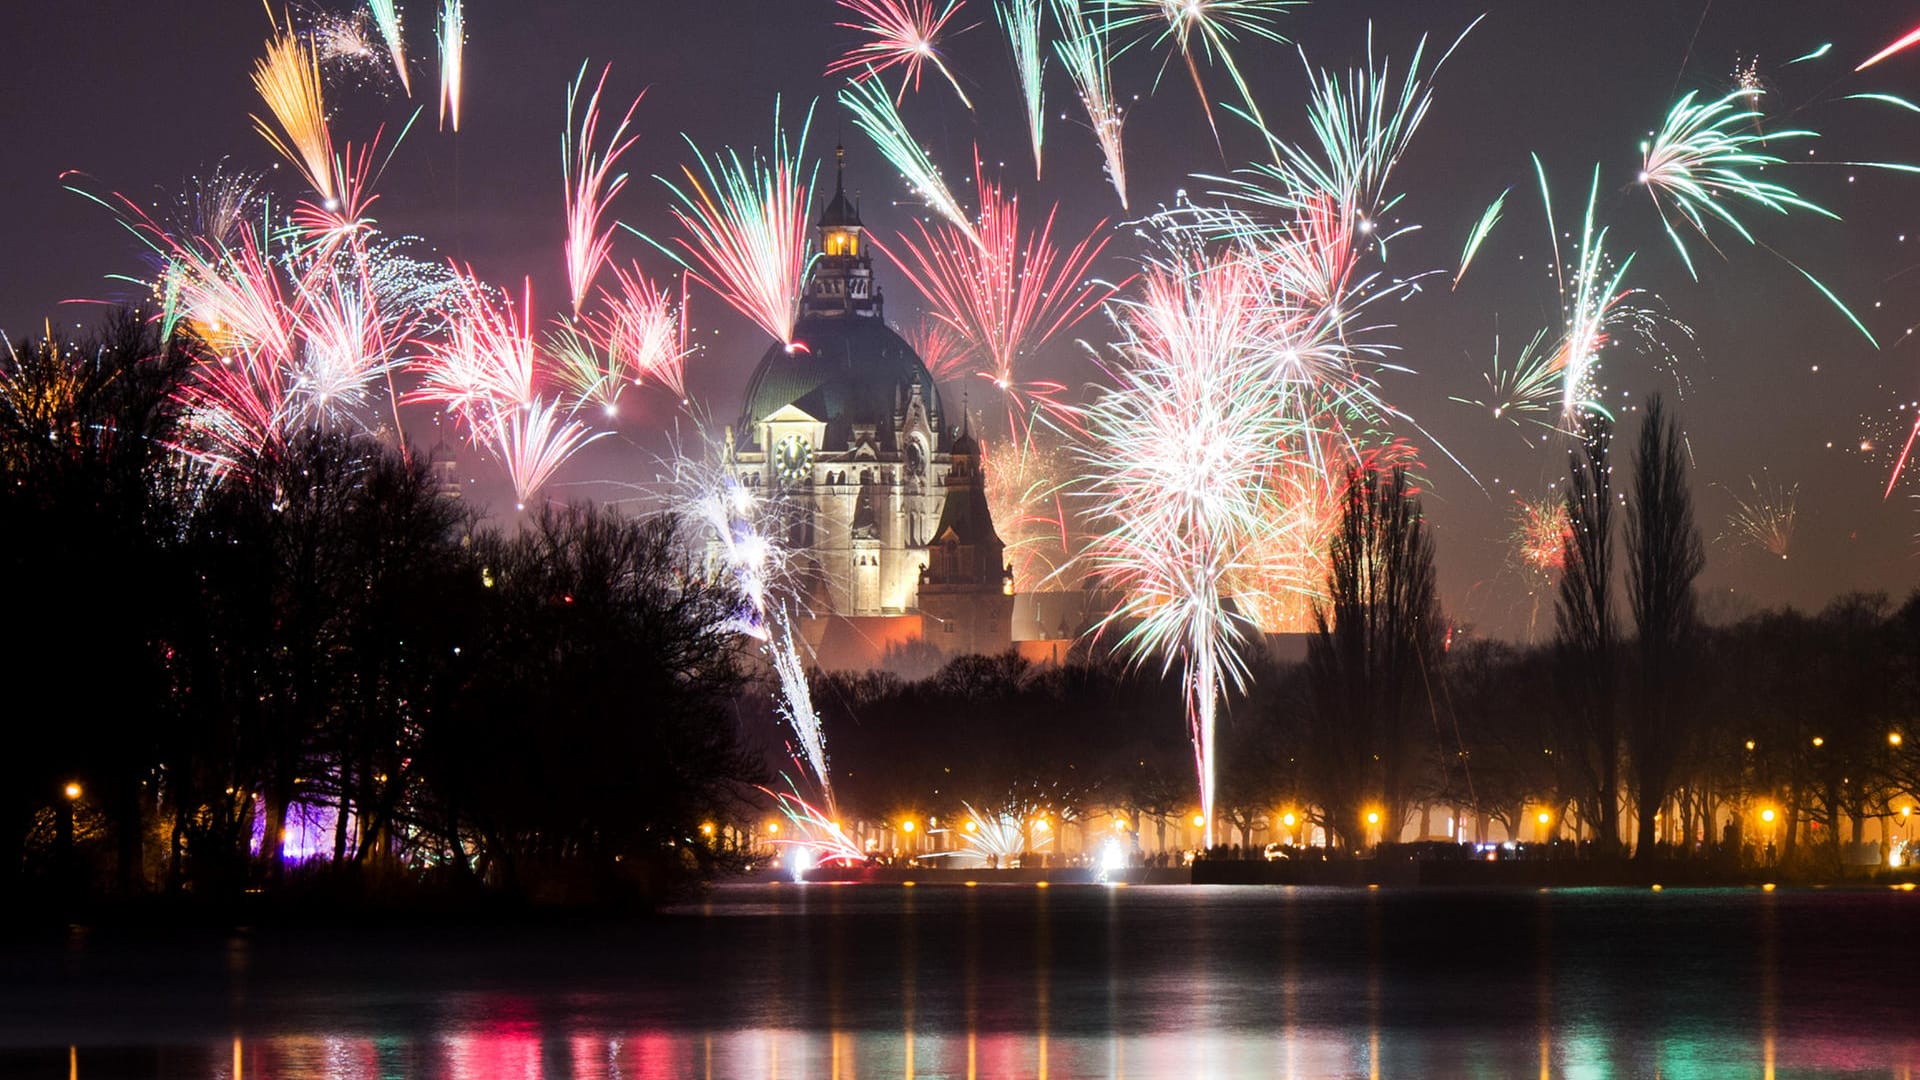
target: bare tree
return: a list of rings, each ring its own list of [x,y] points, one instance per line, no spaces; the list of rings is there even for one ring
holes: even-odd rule
[[[1610,445],[1613,427],[1609,418],[1590,413],[1581,422],[1578,444],[1569,450],[1569,482],[1566,494],[1568,529],[1563,542],[1564,565],[1558,588],[1555,650],[1563,708],[1557,711],[1556,762],[1562,792],[1572,793],[1585,819],[1597,825],[1601,850],[1611,852],[1619,845],[1619,742],[1617,716],[1617,629],[1611,594],[1613,543]]]
[[[1316,634],[1309,644],[1307,657],[1313,753],[1323,806],[1348,849],[1358,847],[1366,833],[1365,809],[1370,797],[1379,801],[1383,836],[1396,836],[1408,808],[1412,772],[1420,757],[1409,749],[1408,718],[1414,698],[1424,694],[1427,673],[1438,656],[1442,629],[1435,587],[1434,548],[1417,501],[1411,497],[1404,469],[1385,477],[1373,470],[1351,473],[1340,529],[1332,545],[1327,606],[1315,610]]]
[[[1702,538],[1694,523],[1678,424],[1666,411],[1660,394],[1649,398],[1635,458],[1633,499],[1627,513],[1628,587],[1637,633],[1636,701],[1627,730],[1637,823],[1636,858],[1646,861],[1654,854],[1656,814],[1674,788],[1679,756],[1685,749],[1687,711],[1680,707],[1698,649],[1699,625],[1693,584],[1706,564]]]

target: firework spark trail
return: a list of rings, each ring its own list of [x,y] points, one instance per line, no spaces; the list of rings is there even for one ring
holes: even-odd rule
[[[582,422],[560,414],[560,401],[544,402],[536,396],[521,403],[503,403],[492,409],[485,426],[480,432],[486,447],[504,466],[514,487],[518,509],[524,509],[529,500],[562,464],[582,447],[611,433],[593,431]]]
[[[1044,82],[1046,59],[1042,51],[1043,0],[995,0],[995,14],[1007,38],[1025,105],[1035,167],[1035,180],[1041,179],[1044,124]]]
[[[459,132],[464,75],[464,50],[466,42],[463,0],[442,0],[437,32],[440,64],[440,126],[444,129],[450,127],[453,132]]]
[[[1602,351],[1612,342],[1611,328],[1619,322],[1628,290],[1623,286],[1634,257],[1630,254],[1608,274],[1608,257],[1605,250],[1608,228],[1596,226],[1596,209],[1600,170],[1594,166],[1570,291],[1565,277],[1561,277],[1561,293],[1568,325],[1549,363],[1562,375],[1558,423],[1563,430],[1574,431],[1582,411],[1606,412],[1597,401],[1597,369]],[[1547,214],[1548,229],[1554,244],[1556,272],[1562,267],[1557,234],[1553,230],[1550,193],[1544,167],[1536,154],[1534,161]]]
[[[257,116],[253,117],[255,129],[275,151],[287,159],[326,202],[332,202],[336,194],[331,142],[317,59],[308,46],[290,32],[268,42],[266,55],[255,64],[251,80],[279,129]]]
[[[1058,207],[1050,211],[1038,228],[1022,232],[1017,198],[976,169],[981,205],[979,224],[970,235],[952,226],[916,224],[919,239],[901,233],[896,249],[874,242],[928,300],[932,316],[953,330],[1003,393],[1016,389],[1015,363],[1082,319],[1113,295],[1120,286],[1090,280],[1087,275],[1107,244],[1104,220],[1070,248],[1056,247],[1051,233]]]
[[[774,634],[766,645],[781,688],[780,713],[799,739],[806,763],[811,769],[831,809],[833,805],[833,795],[829,778],[829,768],[821,719],[814,707],[802,659],[793,629],[783,609],[777,609],[774,621]]]
[[[1738,546],[1755,548],[1784,560],[1788,558],[1797,521],[1798,484],[1782,488],[1770,478],[1764,483],[1748,476],[1750,496],[1727,489],[1737,508],[1728,517],[1723,534],[1717,539]]]
[[[675,304],[667,291],[653,284],[635,263],[630,272],[614,266],[617,291],[602,290],[603,313],[593,321],[593,327],[606,348],[611,372],[629,377],[636,383],[657,381],[679,399],[686,399],[685,366],[689,353],[684,289],[680,304]]]
[[[962,803],[967,815],[967,825],[957,832],[965,852],[976,857],[985,865],[1010,866],[1025,853],[1043,851],[1051,845],[1054,833],[1043,818],[1032,823],[1031,832],[1021,819],[1006,813],[984,813],[963,799]]]
[[[1488,238],[1502,217],[1505,200],[1511,189],[1501,194],[1486,210],[1471,231],[1463,249],[1458,269],[1453,279],[1453,288],[1457,289],[1459,283],[1463,279],[1480,248]]]
[[[637,96],[608,139],[605,154],[596,153],[599,101],[611,65],[605,66],[580,118],[578,136],[572,134],[578,96],[587,70],[585,62],[567,90],[568,127],[563,132],[561,146],[567,229],[565,248],[573,315],[579,316],[593,278],[608,259],[612,245],[613,227],[601,228],[608,206],[627,183],[628,174],[613,171],[621,155],[638,141],[638,135],[626,137],[627,129],[644,94]]]
[[[1920,43],[1920,26],[1916,28],[1892,43],[1859,65],[1854,71],[1859,72]],[[1823,46],[1823,50],[1831,46]]]
[[[707,158],[691,140],[687,140],[701,164],[701,175],[683,166],[686,188],[657,176],[679,202],[671,211],[687,235],[676,240],[692,264],[656,241],[656,245],[689,267],[715,294],[791,351],[797,346],[792,337],[811,260],[809,217],[814,172],[801,170],[812,113],[811,107],[793,144],[779,125],[779,108],[776,102],[774,140],[769,154],[752,153],[744,162],[732,149]]]
[[[837,0],[840,6],[855,13],[863,22],[841,22],[834,25],[868,34],[872,40],[863,43],[826,67],[826,76],[851,71],[856,82],[874,79],[888,68],[899,66],[904,70],[900,92],[895,97],[896,103],[903,98],[909,85],[918,93],[923,65],[929,62],[946,77],[968,110],[974,106],[937,51],[937,39],[950,20],[959,12],[965,0],[948,0],[937,6],[937,0]]]
[[[777,509],[759,492],[722,471],[707,468],[702,461],[682,456],[673,461],[674,476],[687,516],[701,522],[715,542],[715,553],[723,569],[735,582],[747,600],[730,628],[764,643],[771,641],[770,612],[774,594],[786,585],[791,571],[787,548],[779,541],[781,525]],[[720,460],[721,447],[712,446],[712,461]]]
[[[1124,211],[1128,206],[1123,136],[1125,111],[1114,96],[1111,79],[1111,31],[1110,13],[1104,9],[1099,23],[1091,22],[1082,11],[1079,0],[1053,0],[1053,11],[1063,36],[1055,45],[1057,54],[1073,79],[1081,102],[1096,140],[1102,151],[1107,174]]]
[[[722,467],[707,463],[721,461],[724,448],[707,438],[705,458],[676,457],[673,462],[673,479],[688,517],[700,522],[711,539],[720,570],[734,581],[745,601],[731,628],[759,642],[778,678],[777,706],[803,748],[799,761],[812,771],[830,809],[833,803],[822,722],[813,705],[789,605],[798,603],[800,589],[792,554],[781,539],[796,508],[779,496],[745,484]]]
[[[887,161],[900,172],[917,198],[957,228],[973,242],[978,243],[973,224],[962,209],[924,149],[914,140],[892,99],[876,83],[855,81],[839,92],[838,101],[851,115],[856,126],[866,134]]]
[[[1246,678],[1247,624],[1226,603],[1237,579],[1251,572],[1270,522],[1268,485],[1273,451],[1284,435],[1270,363],[1257,342],[1261,303],[1255,275],[1238,259],[1204,265],[1149,268],[1139,298],[1116,306],[1115,320],[1124,339],[1110,372],[1114,385],[1100,393],[1087,416],[1092,439],[1082,449],[1096,519],[1103,523],[1086,552],[1087,564],[1127,595],[1102,626],[1128,626],[1120,639],[1140,660],[1159,652],[1168,669],[1179,659],[1210,845],[1216,780],[1214,722],[1220,696]]]
[[[796,838],[776,841],[782,846],[819,854],[811,861],[814,866],[837,860],[847,865],[864,864],[867,855],[846,834],[841,823],[832,816],[831,810],[814,806],[799,795],[797,791],[778,792],[762,787],[762,791],[774,799],[776,806],[787,819]]]
[[[1250,119],[1262,130],[1266,127],[1250,90],[1230,50],[1244,35],[1284,45],[1287,39],[1274,28],[1275,19],[1287,9],[1302,4],[1305,0],[1111,0],[1112,9],[1127,13],[1112,21],[1115,28],[1131,26],[1161,27],[1152,40],[1156,46],[1170,42],[1187,69],[1218,144],[1218,128],[1200,72],[1195,47],[1210,64],[1217,57],[1234,84]]]
[[[411,97],[410,77],[408,73],[399,11],[394,0],[368,0],[369,9],[385,43],[395,71],[407,96]]]
[[[1890,497],[1905,470],[1906,465],[1910,458],[1916,440],[1920,440],[1920,414],[1916,414],[1915,422],[1893,464],[1886,487],[1883,493],[1883,500]]]

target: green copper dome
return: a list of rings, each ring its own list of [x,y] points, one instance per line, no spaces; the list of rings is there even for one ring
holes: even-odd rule
[[[827,424],[822,450],[830,453],[850,449],[855,425],[872,425],[881,451],[897,451],[894,435],[895,418],[903,416],[918,385],[936,438],[936,452],[945,452],[949,439],[937,384],[911,346],[878,318],[839,316],[802,318],[795,330],[796,351],[789,353],[777,343],[768,349],[749,381],[737,437],[742,449],[756,446],[759,422],[791,404]]]

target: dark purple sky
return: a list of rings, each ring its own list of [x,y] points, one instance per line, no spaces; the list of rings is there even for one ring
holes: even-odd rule
[[[1291,13],[1285,27],[1318,65],[1360,61],[1370,19],[1381,51],[1403,60],[1422,32],[1446,42],[1483,10],[1488,16],[1439,77],[1433,113],[1397,174],[1404,219],[1424,227],[1392,248],[1394,273],[1453,269],[1467,230],[1494,195],[1511,186],[1507,216],[1457,294],[1438,285],[1383,309],[1410,374],[1387,376],[1386,395],[1470,466],[1485,491],[1415,432],[1428,460],[1448,608],[1493,632],[1521,633],[1529,603],[1508,558],[1513,492],[1533,496],[1564,471],[1564,457],[1448,397],[1476,396],[1496,331],[1510,350],[1559,316],[1529,152],[1539,152],[1557,186],[1563,228],[1596,161],[1615,250],[1638,250],[1633,277],[1695,331],[1695,349],[1679,358],[1702,530],[1713,539],[1750,473],[1800,485],[1799,530],[1788,562],[1714,542],[1705,581],[1731,604],[1818,604],[1843,589],[1909,591],[1920,577],[1912,535],[1920,520],[1904,490],[1882,501],[1885,469],[1855,452],[1865,418],[1920,396],[1920,347],[1901,333],[1920,317],[1916,204],[1920,178],[1834,166],[1779,171],[1779,178],[1839,212],[1844,221],[1747,215],[1764,240],[1834,286],[1888,348],[1876,353],[1781,259],[1733,241],[1724,260],[1701,248],[1701,281],[1688,281],[1635,177],[1639,145],[1680,91],[1725,92],[1738,62],[1754,55],[1775,86],[1770,123],[1819,129],[1816,160],[1920,160],[1920,116],[1840,98],[1868,90],[1920,96],[1920,49],[1856,76],[1851,67],[1920,20],[1900,5],[1718,3],[1558,0],[1324,2]],[[818,96],[812,148],[829,151],[841,126],[822,67],[853,41],[831,0],[568,0],[533,4],[470,0],[466,120],[458,137],[434,130],[432,12],[424,0],[403,1],[422,117],[382,181],[375,214],[387,231],[417,235],[501,285],[531,275],[538,309],[557,310],[564,290],[559,152],[566,83],[584,60],[614,63],[608,94],[622,103],[644,88],[630,185],[614,209],[637,228],[670,235],[658,174],[689,160],[682,131],[708,148],[766,143],[778,94],[792,120]],[[16,336],[93,317],[61,301],[123,295],[107,275],[140,270],[136,247],[103,210],[61,189],[59,172],[76,168],[133,197],[157,197],[227,155],[238,168],[265,169],[275,160],[247,119],[257,108],[247,74],[270,29],[257,3],[138,4],[76,0],[3,5],[0,40],[11,44],[0,82],[0,326]],[[970,115],[937,77],[906,103],[907,118],[952,178],[964,177],[974,142],[1032,204],[1060,201],[1062,229],[1073,235],[1120,213],[1059,65],[1050,72],[1047,181],[1034,184],[1010,62],[986,0],[969,0],[947,52],[978,108]],[[1176,72],[1152,92],[1156,61],[1142,52],[1118,65],[1119,88],[1140,95],[1126,127],[1130,182],[1136,212],[1243,161],[1256,148],[1230,125],[1224,164],[1187,83]],[[689,379],[695,396],[728,418],[765,340],[711,298],[695,294],[696,320],[709,347]],[[616,496],[615,480],[648,477],[670,406],[652,398],[627,409],[619,434],[568,467],[563,493]],[[1283,135],[1302,136],[1303,69],[1292,48],[1252,43],[1238,54],[1270,121]],[[869,225],[888,231],[908,221],[893,174],[850,126],[844,134]],[[363,138],[383,121],[395,129],[413,108],[404,98],[336,91],[336,138]],[[1608,358],[1613,396],[1673,388],[1674,377],[1641,357]],[[1063,339],[1030,370],[1077,384],[1095,375]],[[913,321],[911,288],[883,268],[895,322]],[[629,235],[615,253],[665,273],[666,260]],[[1783,66],[1828,40],[1835,49],[1823,62]],[[1133,249],[1123,230],[1112,245],[1115,274]]]

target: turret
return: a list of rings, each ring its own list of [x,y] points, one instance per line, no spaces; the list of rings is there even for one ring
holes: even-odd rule
[[[857,204],[847,196],[844,184],[844,146],[836,148],[836,189],[816,224],[819,254],[813,265],[804,302],[803,315],[825,317],[849,316],[876,317],[879,313],[872,277],[871,258],[865,253],[864,230]]]

